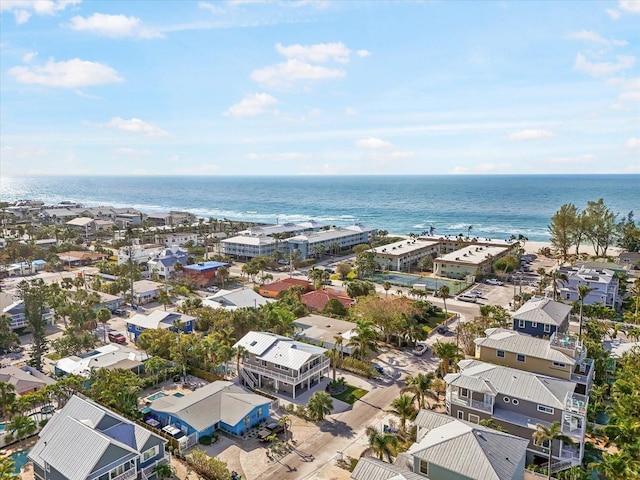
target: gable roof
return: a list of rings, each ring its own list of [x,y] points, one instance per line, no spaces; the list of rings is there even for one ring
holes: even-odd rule
[[[513,314],[513,318],[519,320],[527,320],[534,322],[559,326],[567,319],[572,309],[572,306],[563,304],[546,297],[534,297],[523,305]]]
[[[233,310],[239,308],[253,308],[261,306],[265,304],[273,302],[273,300],[265,298],[260,295],[251,289],[245,288],[231,291],[227,290],[221,290],[215,294],[204,299],[202,304],[214,308],[225,308],[229,310]]]
[[[356,466],[351,474],[350,478],[354,480],[425,480],[424,476],[403,468],[399,466],[384,462],[375,458],[369,457],[361,457]]]
[[[355,300],[348,296],[346,293],[331,289],[327,289],[323,290],[317,290],[306,293],[301,296],[301,301],[305,306],[321,311],[330,300],[335,299],[341,302],[345,308],[349,308],[354,305]]]
[[[134,458],[141,452],[152,437],[156,438],[160,444],[166,441],[149,431],[98,405],[89,399],[73,396],[67,403],[63,409],[55,413],[40,433],[39,440],[29,453],[29,458],[42,467],[47,463],[70,480],[84,480],[92,473],[104,466],[107,458],[111,463],[116,459]],[[126,430],[130,433],[126,436],[121,433]]]
[[[155,310],[148,315],[137,314],[126,320],[126,323],[141,327],[147,329],[155,329],[160,328],[167,329],[172,327],[174,321],[187,322],[195,320],[195,317],[190,316],[178,313],[159,310]]]
[[[89,217],[78,217],[66,222],[66,225],[75,226],[86,226],[94,222],[94,219]]]
[[[216,381],[182,397],[168,396],[158,398],[149,405],[152,410],[170,413],[180,418],[198,431],[202,431],[221,421],[233,427],[249,414],[255,407],[270,404],[270,399],[251,392],[240,386],[236,385],[229,381]]]
[[[407,453],[420,459],[439,466],[459,476],[477,480],[511,480],[518,469],[523,467],[529,440],[494,430],[423,409],[416,418],[418,429],[418,441],[411,446]]]
[[[19,367],[10,365],[0,369],[0,381],[8,383],[13,385],[16,393],[20,395],[24,392],[43,387],[55,383],[53,379],[44,375],[31,367],[25,366]]]
[[[233,346],[236,348],[242,345],[248,352],[255,355],[259,360],[263,360],[278,365],[297,370],[310,360],[313,356],[322,356],[328,350],[324,348],[293,340],[289,338],[270,333],[262,332],[249,332]]]
[[[510,330],[496,328],[486,330],[487,337],[478,338],[474,341],[477,346],[486,347],[492,349],[505,351],[567,364],[570,365],[575,365],[576,361],[573,357],[551,347],[550,341],[545,339],[534,337]]]
[[[443,378],[447,384],[486,393],[495,392],[508,396],[560,409],[564,409],[567,394],[573,394],[576,386],[574,382],[550,377],[507,367],[499,366],[475,360],[463,360],[458,363],[461,372],[448,374]]]
[[[264,285],[260,286],[260,290],[271,292],[278,292],[284,291],[294,286],[300,286],[306,289],[310,288],[311,285],[309,281],[300,279],[290,278],[286,278],[281,280]]]

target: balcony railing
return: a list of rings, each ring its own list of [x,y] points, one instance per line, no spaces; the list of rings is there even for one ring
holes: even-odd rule
[[[136,478],[137,476],[137,472],[136,468],[130,468],[130,469],[117,476],[112,478],[111,480],[127,480],[131,478]]]
[[[250,363],[243,363],[243,368],[249,371],[256,372],[265,376],[291,384],[297,384],[307,379],[313,375],[326,369],[329,369],[330,363],[328,359],[326,359],[321,361],[321,363],[306,371],[294,376],[279,372],[273,369]]]
[[[550,338],[550,343],[551,347],[569,352],[572,357],[576,358],[583,354],[584,348],[577,335],[567,332],[560,333],[555,331]]]
[[[488,413],[492,413],[493,409],[493,404],[481,401],[466,397],[459,396],[457,392],[449,392],[447,395],[447,401],[451,402],[451,403],[468,407]]]
[[[574,371],[571,375],[571,380],[580,383],[584,384],[588,384],[591,376],[592,377],[594,369],[593,368],[593,359],[586,359],[580,364],[575,366]]]
[[[154,473],[154,469],[159,465],[167,464],[170,463],[170,453],[168,452],[164,452],[163,458],[157,460],[152,464],[143,468],[142,473],[148,477],[152,475]]]
[[[588,397],[583,395],[572,393],[567,393],[565,400],[565,411],[575,413],[583,416],[586,415],[588,402]]]

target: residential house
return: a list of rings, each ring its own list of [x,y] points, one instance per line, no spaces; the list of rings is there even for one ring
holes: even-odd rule
[[[79,216],[78,214],[74,212],[67,208],[48,208],[42,210],[40,216],[44,224],[63,225],[68,221]]]
[[[334,299],[339,301],[347,309],[355,305],[355,300],[347,295],[349,294],[342,291],[330,288],[324,288],[326,289],[312,291],[302,295],[301,301],[309,310],[313,311],[322,312],[329,301]]]
[[[558,297],[567,302],[574,302],[579,300],[578,287],[582,285],[588,285],[591,290],[583,300],[585,305],[593,305],[598,303],[606,307],[617,308],[621,303],[621,299],[619,295],[619,280],[612,270],[604,269],[595,269],[580,267],[560,267],[559,270],[567,275],[568,281],[560,286],[558,290]],[[546,289],[547,296],[553,296],[553,288],[551,286]]]
[[[245,288],[235,290],[231,291],[222,289],[213,295],[207,297],[202,301],[203,305],[216,309],[222,308],[228,310],[235,310],[241,308],[257,308],[274,301],[263,297],[251,289]]]
[[[573,381],[577,383],[576,392],[585,395],[589,392],[593,383],[594,371],[593,359],[587,358],[587,350],[575,334],[570,332],[554,332],[549,339],[533,337],[515,331],[496,328],[486,330],[486,337],[476,339],[476,358],[481,361],[486,362]]]
[[[107,254],[100,253],[92,251],[70,251],[57,254],[58,258],[66,265],[71,267],[76,266],[86,266],[95,264],[108,258]]]
[[[309,281],[295,278],[284,278],[284,279],[268,284],[263,285],[258,288],[258,293],[263,296],[269,298],[276,298],[283,292],[294,286],[298,286],[302,288],[304,293],[311,291],[312,286]]]
[[[572,306],[557,302],[549,298],[534,296],[523,305],[512,315],[513,325],[513,330],[530,335],[540,337],[549,337],[556,332],[564,332],[568,331]]]
[[[616,260],[617,264],[628,270],[635,270],[640,269],[640,252],[621,252]]]
[[[141,314],[137,314],[126,320],[127,326],[127,332],[133,341],[137,342],[140,334],[148,329],[168,329],[173,331],[177,331],[177,325],[180,324],[180,331],[184,333],[193,333],[195,322],[195,317],[178,313],[156,310],[148,315]]]
[[[126,264],[130,261],[137,265],[144,264],[161,253],[167,249],[157,244],[135,245],[122,247],[118,249],[118,264]]]
[[[472,244],[446,254],[434,259],[434,274],[441,277],[465,280],[468,276],[481,277],[491,274],[494,263],[500,258],[510,253],[511,249],[507,246],[496,246]]]
[[[170,248],[165,249],[148,260],[147,264],[150,271],[156,273],[159,277],[166,278],[170,278],[174,275],[176,263],[180,263],[182,266],[187,265],[188,257],[188,252],[180,249],[175,245]]]
[[[0,292],[0,308],[3,315],[7,315],[10,319],[10,329],[13,330],[25,328],[28,324],[25,314],[24,302],[20,298],[4,292]],[[54,311],[46,307],[43,316],[43,318],[46,324],[53,325],[54,317]]]
[[[106,308],[112,312],[119,308],[125,302],[121,296],[108,294],[103,292],[87,289],[91,293],[96,293],[100,298],[100,303],[96,306],[96,310],[102,308]]]
[[[199,241],[197,233],[181,232],[168,232],[164,233],[159,233],[155,234],[154,238],[154,242],[158,244],[163,245],[168,248],[175,245],[181,247],[190,242],[194,245],[198,245]]]
[[[53,379],[33,368],[25,365],[21,366],[15,366],[11,365],[0,368],[0,382],[4,382],[13,385],[16,393],[20,396],[40,390],[47,386],[56,383]]]
[[[50,239],[45,239],[35,240],[34,244],[39,247],[44,249],[47,250],[53,246],[57,246],[58,245],[58,241],[54,238],[48,238]]]
[[[95,220],[89,217],[78,217],[80,218],[75,218],[66,222],[66,226],[73,231],[77,232],[85,241],[89,240],[93,238],[97,230],[97,226]]]
[[[70,374],[79,375],[89,379],[92,370],[103,368],[112,369],[126,369],[138,374],[143,370],[143,362],[149,358],[146,353],[117,344],[111,343],[100,347],[89,353],[81,355],[66,357],[56,361],[54,367],[55,375],[59,377]]]
[[[161,283],[148,280],[141,280],[133,282],[133,286],[134,300],[137,305],[142,305],[157,301],[161,291],[165,289],[168,293],[174,288],[170,285],[165,285]]]
[[[398,466],[394,464],[388,463],[373,457],[361,456],[356,465],[349,478],[353,480],[425,480],[426,476],[414,472],[402,466]]]
[[[161,437],[83,396],[74,395],[61,410],[55,413],[39,434],[39,439],[28,455],[33,462],[35,480],[131,480],[140,478],[151,480],[156,480],[155,466],[169,463],[169,455],[165,453],[166,440]]]
[[[354,329],[357,325],[355,323],[339,319],[314,314],[310,314],[294,320],[295,334],[295,338],[303,341],[329,349],[336,348],[343,353],[350,355],[352,352],[352,347],[346,346],[354,335],[355,337]],[[336,343],[336,338],[341,338],[342,342],[339,346]]]
[[[163,396],[153,401],[148,407],[150,417],[159,422],[158,428],[164,429],[168,426],[178,430],[188,438],[187,445],[195,443],[204,436],[211,436],[215,431],[220,430],[236,435],[241,435],[251,428],[269,419],[271,399],[254,393],[243,387],[228,381],[215,381],[181,397],[170,395]]]
[[[195,284],[200,287],[204,287],[212,284],[217,276],[217,272],[221,266],[227,268],[231,265],[229,263],[214,261],[207,261],[184,266],[183,270],[187,276],[194,280]]]
[[[584,454],[584,442],[588,396],[576,393],[576,383],[566,380],[473,360],[463,360],[458,363],[460,369],[459,373],[449,373],[444,378],[446,385],[446,403],[447,413],[455,418],[475,423],[490,419],[510,433],[529,441],[527,463],[543,462],[548,456],[548,445],[537,445],[533,440],[532,436],[539,424],[547,426],[556,421],[560,423],[562,432],[575,442],[569,446],[560,441],[554,442],[552,456],[552,473],[575,466],[580,465]]]
[[[413,266],[417,265],[420,260],[425,257],[436,257],[439,251],[439,242],[435,241],[429,241],[418,239],[403,239],[403,240],[374,248],[375,256],[375,260],[380,266],[381,270],[400,271],[408,271]]]
[[[330,368],[330,361],[325,355],[326,349],[274,334],[263,332],[249,332],[235,344],[234,348],[243,347],[246,352],[241,364],[239,375],[241,382],[251,388],[258,388],[281,393],[294,398],[301,393],[309,390],[319,383],[324,375],[328,375]]]
[[[138,213],[117,213],[117,214],[114,220],[115,224],[120,228],[135,227],[139,227],[142,223],[142,214]]]

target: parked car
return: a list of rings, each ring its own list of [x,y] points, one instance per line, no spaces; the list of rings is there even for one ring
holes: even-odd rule
[[[45,405],[40,409],[40,413],[43,414],[52,414],[54,411],[55,413],[55,407],[52,405]]]
[[[377,371],[376,372],[382,375],[384,372],[384,368],[377,364],[373,364],[373,368]]]
[[[471,295],[480,298],[482,297],[482,292],[478,290],[472,290],[468,292],[466,292],[467,295]]]
[[[461,294],[456,297],[457,300],[467,302],[476,303],[478,297],[475,295],[465,294]]]
[[[495,285],[502,286],[503,284],[503,282],[499,281],[496,279],[491,278],[486,280],[485,279],[485,283],[491,285]]]
[[[219,287],[215,286],[211,286],[206,288],[206,291],[215,293],[219,291]]]
[[[428,351],[428,345],[424,343],[416,343],[415,347],[413,348],[412,352],[414,355],[421,356],[427,351]]]
[[[262,429],[258,433],[258,437],[259,441],[264,442],[268,441],[268,437],[272,435],[277,435],[284,432],[284,426],[276,422],[273,422],[268,424]]]
[[[125,316],[127,313],[127,311],[122,309],[115,309],[113,312],[114,315],[119,316]]]
[[[112,332],[108,333],[108,338],[110,342],[121,344],[125,344],[127,343],[126,338],[123,334],[116,332]]]

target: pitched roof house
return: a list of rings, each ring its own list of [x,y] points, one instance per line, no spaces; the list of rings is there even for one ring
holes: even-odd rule
[[[16,393],[22,395],[36,391],[41,389],[48,385],[54,384],[56,381],[33,368],[28,366],[16,366],[10,365],[0,369],[0,381],[8,383],[13,385]]]
[[[301,301],[306,307],[313,311],[322,311],[328,302],[333,299],[337,300],[347,309],[351,307],[355,304],[355,300],[347,295],[346,293],[335,289],[325,288],[327,289],[311,291],[301,296]]]
[[[533,297],[523,305],[512,315],[513,323],[513,330],[534,336],[545,337],[550,337],[555,331],[564,332],[568,330],[572,306],[561,303],[545,297]]]

